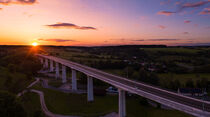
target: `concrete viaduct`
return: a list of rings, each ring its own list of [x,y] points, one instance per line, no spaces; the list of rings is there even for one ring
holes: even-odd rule
[[[132,93],[133,93],[146,98],[157,102],[164,105],[175,109],[189,114],[194,116],[201,117],[210,117],[210,102],[192,98],[190,97],[185,96],[172,92],[153,86],[143,83],[131,80],[121,77],[104,72],[96,69],[63,59],[56,57],[38,54],[37,55],[44,67],[45,68],[50,68],[50,71],[54,71],[54,64],[55,62],[55,67],[56,77],[57,79],[60,75],[60,64],[62,67],[62,72],[61,74],[62,78],[62,82],[65,83],[66,81],[66,67],[67,67],[71,68],[72,72],[72,90],[77,90],[77,88],[76,71],[81,72],[87,75],[87,100],[90,101],[94,101],[93,84],[93,78],[95,78],[117,87],[119,92],[119,112],[118,110],[119,117],[126,117],[126,91]]]

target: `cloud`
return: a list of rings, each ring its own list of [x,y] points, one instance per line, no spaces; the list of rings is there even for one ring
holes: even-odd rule
[[[175,13],[177,12],[165,11],[160,11],[156,14],[161,15],[170,16]]]
[[[187,3],[182,4],[181,9],[187,8],[191,8],[200,7],[204,5],[209,3],[210,1],[210,0],[206,1],[202,1],[190,3],[189,2]]]
[[[130,40],[133,41],[146,41],[143,39],[138,39],[136,40]]]
[[[72,41],[70,42],[75,42],[75,40],[63,39],[38,39],[38,41],[46,41],[59,42],[67,42]]]
[[[86,26],[80,26],[70,23],[55,23],[57,24],[46,25],[47,27],[52,28],[57,28],[55,29],[60,28],[65,28],[74,29],[87,30],[98,30],[94,27]]]
[[[187,24],[190,23],[192,22],[189,20],[186,20],[183,22]]]
[[[0,0],[0,4],[4,5],[17,4],[27,5],[31,5],[37,2],[37,0]]]
[[[210,26],[208,26],[204,28],[209,29],[210,29]]]
[[[133,41],[176,41],[181,39],[139,39],[137,40],[130,40]]]
[[[0,10],[3,10],[1,7]]]
[[[157,26],[161,29],[165,29],[167,27],[163,25],[159,25]]]
[[[171,0],[167,0],[167,1],[160,2],[160,5],[164,5],[172,3],[171,2]]]
[[[182,2],[179,1],[175,2],[175,5],[180,5],[181,3]]]
[[[207,15],[210,14],[210,8],[205,8],[204,10],[199,13],[199,14],[203,15]]]
[[[169,16],[175,13],[178,13],[182,11],[187,8],[196,8],[201,7],[209,3],[210,3],[210,0],[204,0],[206,1],[191,2],[184,3],[178,2],[177,2],[174,4],[178,6],[178,10],[174,11],[160,11],[156,14],[162,15]],[[210,11],[207,9],[203,10],[205,11],[200,12],[200,14],[209,14]]]
[[[17,0],[17,3],[24,4],[32,4],[36,3],[36,0]]]
[[[183,34],[185,34],[186,35],[190,33],[188,32],[183,32]]]

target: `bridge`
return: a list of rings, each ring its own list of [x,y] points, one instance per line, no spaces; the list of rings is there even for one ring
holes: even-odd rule
[[[57,78],[61,75],[63,84],[67,81],[66,76],[66,67],[67,67],[71,68],[72,74],[72,90],[77,90],[77,87],[76,72],[81,72],[87,75],[87,101],[94,101],[93,82],[93,78],[95,78],[102,81],[112,85],[118,88],[119,94],[119,107],[118,113],[119,117],[126,117],[126,92],[129,92],[141,96],[159,103],[172,108],[189,114],[194,116],[201,117],[210,117],[210,102],[189,97],[181,95],[180,94],[165,90],[158,87],[157,87],[143,83],[131,80],[118,76],[101,71],[87,66],[83,65],[67,60],[52,56],[37,54],[44,68],[48,68],[51,70],[49,71],[54,71],[54,63],[55,65],[55,78]],[[60,66],[62,66],[61,74],[60,72]]]

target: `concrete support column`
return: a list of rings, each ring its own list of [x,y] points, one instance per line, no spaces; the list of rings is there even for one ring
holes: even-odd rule
[[[60,74],[59,68],[59,64],[60,63],[56,62],[56,79],[59,78]]]
[[[126,117],[126,104],[125,91],[121,89],[118,89],[119,95],[119,110],[118,115],[119,113],[119,117]]]
[[[62,82],[65,83],[66,83],[66,66],[64,65],[62,65]]]
[[[54,70],[53,64],[53,60],[50,60],[50,72],[53,72]]]
[[[89,76],[88,77],[87,82],[88,80],[87,88],[88,102],[94,101],[93,88],[93,78]]]
[[[49,59],[45,58],[45,63],[44,68],[48,68],[48,60]]]
[[[42,64],[44,64],[44,62],[43,58],[40,58],[41,65]]]
[[[72,90],[77,90],[77,81],[76,74],[76,70],[72,69]]]

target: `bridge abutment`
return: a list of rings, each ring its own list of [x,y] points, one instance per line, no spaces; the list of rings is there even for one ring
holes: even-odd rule
[[[66,83],[66,66],[64,65],[62,65],[62,83]]]
[[[76,92],[77,88],[77,81],[76,74],[76,70],[72,69],[72,90],[75,90]]]
[[[119,113],[118,111],[119,117],[126,117],[126,100],[125,91],[121,89],[118,89],[119,93],[119,101],[118,99],[119,103],[119,108],[118,106],[119,109]]]
[[[88,102],[94,101],[93,87],[93,78],[89,76],[88,75],[87,83],[88,81],[87,88]]]

